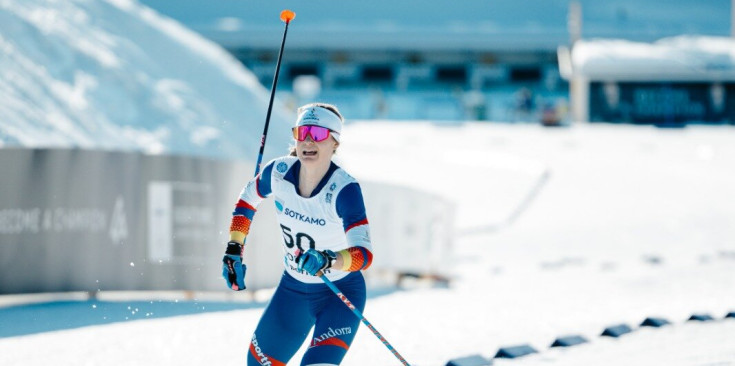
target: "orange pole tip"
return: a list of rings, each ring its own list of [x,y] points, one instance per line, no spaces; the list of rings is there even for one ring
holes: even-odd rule
[[[295,18],[295,14],[293,11],[286,9],[280,13],[280,19],[284,22],[288,23]]]

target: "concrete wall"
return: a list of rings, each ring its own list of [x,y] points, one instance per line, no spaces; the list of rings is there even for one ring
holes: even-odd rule
[[[250,179],[254,168],[252,164],[170,156],[151,156],[135,153],[57,149],[0,149],[0,294],[60,291],[159,290],[226,290],[221,274],[221,260],[226,241],[232,209],[242,186]],[[437,198],[404,188],[362,181],[375,249],[375,267],[390,270],[435,271],[450,248],[453,211],[451,205]],[[245,258],[248,265],[247,284],[250,289],[275,286],[282,271],[281,236],[275,218],[275,209],[271,200],[266,200],[259,208],[252,226]]]

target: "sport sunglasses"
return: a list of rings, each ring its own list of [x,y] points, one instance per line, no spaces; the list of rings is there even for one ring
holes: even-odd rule
[[[308,134],[312,140],[316,142],[320,142],[326,140],[330,135],[331,131],[327,128],[319,126],[311,125],[306,125],[292,128],[293,133],[293,137],[298,141],[304,141]]]

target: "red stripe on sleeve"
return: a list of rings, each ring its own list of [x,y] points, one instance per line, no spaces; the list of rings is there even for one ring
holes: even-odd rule
[[[257,209],[252,206],[245,201],[241,199],[237,201],[236,207],[239,208],[245,208],[253,211],[257,211]]]
[[[346,228],[345,232],[347,232],[353,228],[359,226],[368,224],[368,222],[367,218],[364,219],[350,225]]]

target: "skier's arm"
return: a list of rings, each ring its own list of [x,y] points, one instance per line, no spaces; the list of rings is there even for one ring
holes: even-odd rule
[[[236,291],[244,290],[246,287],[245,282],[246,266],[243,260],[244,243],[250,227],[251,222],[257,207],[263,199],[271,193],[271,176],[273,161],[264,168],[262,172],[247,184],[243,189],[234,210],[230,228],[230,238],[223,259],[223,268],[222,273],[228,287]]]
[[[257,206],[263,201],[263,199],[271,194],[271,174],[274,163],[270,162],[265,167],[258,176],[257,176],[246,185],[241,192],[238,201],[235,206],[230,227],[230,241],[243,245],[250,228],[251,222],[257,210]]]
[[[369,226],[363,199],[360,187],[357,183],[350,183],[341,190],[337,196],[336,201],[336,207],[338,216],[342,219],[347,241],[349,247],[335,253],[336,258],[331,267],[344,271],[357,271],[366,269],[371,265],[373,256],[371,250],[372,248],[369,233]]]

